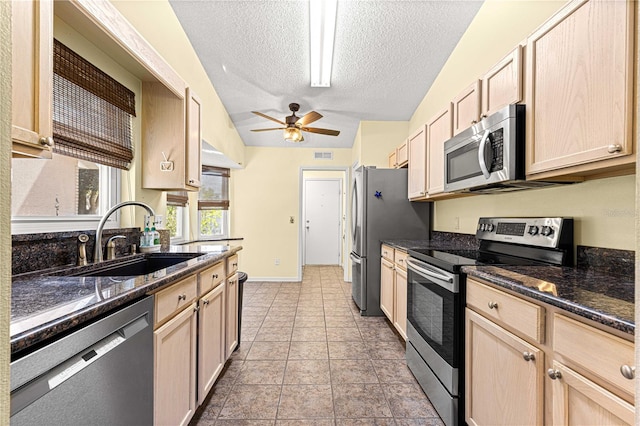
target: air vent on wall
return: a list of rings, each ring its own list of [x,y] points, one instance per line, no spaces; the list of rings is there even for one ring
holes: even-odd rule
[[[323,159],[328,160],[332,160],[333,158],[333,153],[331,152],[314,152],[314,159],[319,160]]]

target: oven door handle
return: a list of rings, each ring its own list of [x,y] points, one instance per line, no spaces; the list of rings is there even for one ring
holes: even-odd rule
[[[451,283],[453,283],[453,278],[433,272],[420,266],[409,257],[406,262],[409,267],[418,273],[428,277],[434,278]]]
[[[356,264],[361,264],[362,262],[362,260],[358,258],[352,253],[350,253],[350,259]]]
[[[485,153],[487,144],[489,140],[490,131],[486,130],[483,135],[483,136],[479,145],[478,154],[478,159],[480,168],[486,180],[490,178],[489,166],[491,168],[491,164],[487,165],[486,161],[487,157]],[[491,147],[490,143],[488,147]]]

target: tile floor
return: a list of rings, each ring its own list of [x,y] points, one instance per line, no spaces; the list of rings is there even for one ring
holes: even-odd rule
[[[340,267],[314,266],[305,268],[302,283],[248,282],[244,284],[244,293],[241,344],[228,363],[207,400],[193,417],[192,425],[443,425],[438,415],[406,366],[403,341],[383,317],[362,317],[352,301],[350,284],[342,280],[343,273]]]

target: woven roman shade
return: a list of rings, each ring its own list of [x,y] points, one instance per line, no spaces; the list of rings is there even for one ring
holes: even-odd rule
[[[58,41],[54,39],[53,122],[54,152],[73,157],[127,170],[129,169],[133,158],[133,151],[131,127],[131,117],[135,115],[135,98],[134,93]]]
[[[167,192],[166,199],[167,205],[186,207],[188,203],[188,195],[187,191],[175,191],[171,192]]]
[[[202,165],[202,184],[199,191],[198,210],[211,210],[215,209],[222,210],[229,210],[229,184],[230,170],[228,169]]]

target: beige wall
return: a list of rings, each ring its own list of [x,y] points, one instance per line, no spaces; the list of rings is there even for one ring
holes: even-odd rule
[[[408,131],[408,121],[361,121],[358,130],[353,146],[352,164],[357,161],[359,165],[374,166],[380,168],[388,168],[388,154],[398,146],[406,139]]]
[[[203,139],[237,163],[244,164],[244,145],[190,43],[168,1],[164,0],[140,0],[138,1],[112,1],[113,4],[123,15],[175,70],[201,99],[203,116],[202,121]]]
[[[9,409],[10,371],[9,367],[10,357],[9,329],[10,319],[11,270],[11,248],[10,195],[11,164],[10,160],[11,144],[11,86],[12,82],[11,73],[11,3],[2,1],[0,5],[0,161],[0,425],[5,425],[9,423]]]
[[[478,218],[484,216],[518,216],[529,215],[552,216],[572,216],[576,218],[575,244],[635,250],[635,237],[629,230],[634,229],[635,203],[635,178],[631,176],[585,182],[571,186],[516,192],[508,194],[482,195],[436,202],[434,209],[434,229],[440,231],[474,233]],[[424,123],[446,103],[503,57],[562,6],[565,2],[539,1],[510,1],[488,0],[483,5],[427,94],[416,110],[408,126],[412,130]],[[459,218],[460,228],[456,229],[456,218]]]
[[[290,281],[296,279],[298,275],[299,244],[300,178],[301,168],[350,167],[351,149],[332,149],[334,160],[313,160],[314,148],[273,148],[245,147],[245,169],[232,170],[231,177],[235,190],[231,203],[232,221],[231,235],[244,236],[243,249],[240,253],[242,268],[253,281],[262,279]],[[273,261],[280,258],[280,265],[276,266]],[[290,217],[294,217],[294,223],[290,224]]]

